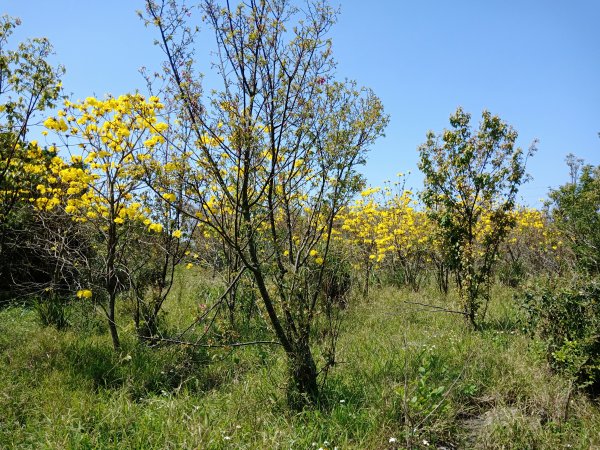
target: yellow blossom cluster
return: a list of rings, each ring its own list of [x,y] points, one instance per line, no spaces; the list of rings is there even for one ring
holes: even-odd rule
[[[449,249],[444,247],[437,224],[431,220],[426,211],[421,210],[411,191],[395,192],[387,185],[385,188],[370,188],[363,191],[358,199],[340,215],[334,231],[334,237],[353,257],[355,269],[361,269],[368,275],[372,269],[384,266],[390,268],[394,271],[401,270],[405,280],[417,282],[418,272],[422,273],[427,267],[433,268],[444,259]],[[535,260],[547,262],[549,255],[556,259],[564,244],[559,232],[552,227],[543,211],[531,208],[518,208],[507,216],[508,223],[514,225],[501,249],[501,255],[508,255],[512,258],[528,258],[527,264],[536,264]],[[471,254],[473,258],[481,259],[485,258],[489,250],[486,246],[494,230],[492,211],[479,204]]]
[[[108,226],[109,222],[120,225],[133,220],[145,222],[149,231],[162,232],[162,226],[148,219],[146,210],[139,199],[140,181],[144,174],[144,167],[138,162],[150,156],[155,146],[165,141],[163,134],[168,128],[166,123],[158,121],[157,114],[164,107],[156,96],[147,100],[138,93],[107,98],[103,100],[90,97],[75,103],[67,101],[55,117],[48,118],[44,123],[47,128],[56,132],[65,139],[69,137],[77,139],[81,154],[72,156],[70,165],[59,160],[49,168],[51,175],[45,183],[37,187],[42,196],[36,200],[37,207],[49,209],[63,202],[65,211],[81,222],[92,221]]]
[[[91,290],[89,290],[85,289],[87,290],[80,290],[76,293],[76,297],[79,298],[84,299],[91,298],[93,294]]]
[[[560,231],[551,225],[546,213],[537,209],[521,207],[511,213],[511,216],[514,221],[515,225],[508,238],[506,244],[513,252],[518,246],[521,251],[527,250],[529,252],[549,254],[560,252],[563,247],[563,237]]]
[[[362,192],[361,197],[345,212],[341,216],[337,237],[352,245],[364,256],[374,263],[380,263],[388,256],[400,258],[408,257],[412,253],[430,244],[432,236],[430,223],[427,218],[426,214],[416,209],[417,203],[412,197],[412,191],[404,191],[400,193],[394,193],[390,187],[383,189],[371,188]]]
[[[3,184],[0,190],[0,204],[6,206],[19,202],[30,202],[43,209],[51,209],[58,204],[57,195],[59,190],[56,185],[57,179],[53,174],[65,169],[66,165],[61,158],[57,156],[57,149],[53,146],[44,150],[35,140],[28,143],[9,143],[15,147],[6,152],[0,152],[0,169],[3,173]],[[4,208],[0,208],[0,215],[2,215]]]

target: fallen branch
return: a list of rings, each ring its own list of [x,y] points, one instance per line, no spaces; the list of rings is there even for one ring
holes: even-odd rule
[[[438,306],[424,303],[408,301],[404,300],[403,303],[422,306],[430,309],[433,310],[428,312],[444,312],[466,316],[469,314],[465,313],[467,312],[448,309]]]
[[[277,341],[259,341],[239,342],[219,344],[207,344],[196,342],[186,341],[178,339],[149,337],[143,339],[154,340],[152,341],[163,342],[169,344],[175,344],[189,346],[193,347],[210,348],[230,348],[254,345],[268,344],[275,345],[281,345],[281,343]]]

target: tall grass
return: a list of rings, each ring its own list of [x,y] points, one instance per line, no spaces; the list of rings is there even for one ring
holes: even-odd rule
[[[375,290],[368,299],[354,300],[345,313],[336,367],[328,374],[320,406],[297,413],[286,407],[286,359],[278,347],[246,347],[235,350],[169,346],[154,349],[139,344],[129,320],[122,314],[123,349],[120,354],[113,353],[106,327],[79,304],[69,312],[70,327],[61,331],[40,324],[34,311],[20,306],[0,311],[0,448],[99,449],[142,448],[146,449],[193,448],[213,449],[298,448],[380,449],[405,448],[548,448],[599,448],[600,413],[597,406],[548,368],[541,346],[521,332],[521,315],[510,290],[497,288],[494,293],[486,328],[480,332],[471,332],[459,315],[430,311],[414,302],[457,308],[453,295],[443,298],[433,289],[415,293],[393,288]],[[213,281],[204,276],[189,274],[174,290],[163,323],[166,330],[181,330],[197,314],[198,304],[210,301]]]

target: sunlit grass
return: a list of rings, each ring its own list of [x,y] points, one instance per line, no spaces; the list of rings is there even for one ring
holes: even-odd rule
[[[520,330],[519,313],[510,290],[496,288],[484,331],[472,332],[460,315],[428,311],[411,301],[460,309],[452,295],[445,299],[431,288],[417,294],[393,288],[375,290],[368,299],[354,302],[347,311],[338,350],[338,364],[328,376],[320,406],[297,413],[287,409],[285,393],[286,372],[285,358],[279,347],[212,350],[175,346],[152,349],[140,345],[126,319],[122,317],[123,350],[116,355],[101,321],[74,311],[71,326],[65,332],[38,325],[34,312],[22,307],[0,310],[0,448],[163,448],[359,448],[520,448],[593,448],[600,445],[600,412],[588,398],[570,390],[569,382],[550,372],[538,345]],[[204,276],[191,274],[174,290],[165,321],[168,329],[177,330],[189,322],[212,282]]]

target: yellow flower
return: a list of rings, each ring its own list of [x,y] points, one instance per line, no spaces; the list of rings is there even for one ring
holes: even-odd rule
[[[168,127],[168,126],[166,123],[162,122],[159,123],[158,123],[154,126],[157,132],[164,132]]]
[[[188,263],[186,266],[186,269],[190,269],[194,266],[193,265],[192,263]]]
[[[168,201],[171,202],[175,201],[176,197],[175,194],[171,193],[166,193],[162,195],[163,198]]]
[[[172,236],[176,238],[180,238],[182,234],[181,230],[175,230],[174,232],[173,230]]]
[[[324,259],[322,257],[318,257],[315,259],[315,263],[319,265],[322,265],[324,263]]]
[[[78,299],[79,298],[91,298],[92,296],[93,295],[91,290],[79,290],[76,295]]]
[[[54,129],[56,122],[56,120],[52,117],[48,117],[43,123],[43,124],[46,128],[53,129]]]
[[[313,249],[309,252],[310,256],[314,256],[313,257],[317,255],[318,254],[317,250]]]
[[[150,231],[154,231],[157,233],[161,233],[163,229],[163,225],[157,223],[153,223],[148,226],[148,230]]]

